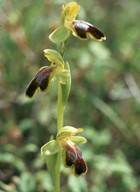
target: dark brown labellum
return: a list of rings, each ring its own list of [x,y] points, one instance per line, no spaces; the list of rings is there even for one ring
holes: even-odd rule
[[[48,87],[48,86],[50,79],[50,75],[53,70],[53,67],[48,66],[44,66],[44,68],[43,66],[31,81],[27,87],[26,90],[26,92],[25,92],[28,97],[32,97],[38,88],[40,88],[41,91],[45,91]]]
[[[79,38],[84,40],[85,39],[91,38],[99,40],[99,41],[104,40],[106,39],[105,34],[104,36],[103,32],[93,25],[87,22],[80,20],[74,20],[73,23],[73,27],[74,31]]]
[[[70,167],[75,163],[77,156],[77,155],[74,150],[71,146],[67,144],[65,150],[65,162],[66,166]]]
[[[87,171],[87,167],[86,163],[82,157],[82,156],[77,155],[77,159],[74,165],[74,170],[76,175],[78,175],[85,174]]]
[[[87,171],[87,167],[86,163],[82,157],[82,153],[79,147],[74,143],[71,144],[73,145],[71,145],[67,143],[65,147],[65,165],[68,167],[72,167],[73,171],[74,169],[74,174],[78,176],[78,175],[85,174]]]

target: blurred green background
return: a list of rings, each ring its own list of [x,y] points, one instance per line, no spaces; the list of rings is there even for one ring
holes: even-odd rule
[[[93,40],[81,41],[72,36],[65,55],[65,59],[69,61],[72,73],[72,87],[65,113],[65,125],[84,128],[83,136],[87,137],[87,143],[80,147],[87,162],[89,170],[84,177],[76,177],[71,174],[70,170],[65,168],[62,170],[61,189],[62,192],[136,192],[140,191],[140,74],[140,4],[139,0],[120,0],[116,1],[110,0],[76,0],[81,7],[78,17],[93,24],[99,28],[105,33],[107,40],[101,43]],[[44,48],[56,48],[48,39],[49,34],[60,25],[60,20],[61,6],[71,1],[68,0],[44,0],[40,1],[36,0],[0,0],[0,110],[0,191],[25,192],[51,192],[52,188],[51,180],[44,160],[40,155],[40,147],[49,140],[50,135],[56,133],[56,118],[57,86],[54,86],[47,95],[39,93],[32,99],[26,98],[24,94],[27,85],[39,68],[45,65],[50,65],[43,55]]]

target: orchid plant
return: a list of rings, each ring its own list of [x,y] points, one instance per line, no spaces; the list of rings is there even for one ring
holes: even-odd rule
[[[77,128],[70,126],[64,126],[64,119],[63,121],[64,112],[68,97],[70,92],[71,82],[71,74],[70,67],[68,62],[64,60],[63,55],[66,48],[65,44],[69,37],[70,38],[71,33],[76,37],[81,40],[94,39],[98,41],[101,41],[106,39],[105,35],[98,28],[87,22],[80,20],[76,20],[77,15],[80,9],[80,7],[76,2],[72,2],[62,7],[61,20],[61,25],[54,31],[50,34],[49,38],[54,44],[59,44],[60,50],[46,49],[44,51],[44,55],[50,62],[50,66],[44,66],[41,68],[30,82],[26,89],[26,94],[29,98],[33,97],[38,90],[45,92],[48,92],[52,85],[52,81],[57,80],[58,84],[58,90],[57,113],[57,132],[55,137],[51,136],[50,140],[45,144],[41,148],[41,155],[45,157],[47,164],[48,170],[52,178],[54,186],[54,192],[60,192],[60,167],[63,159],[64,166],[70,168],[75,175],[78,176],[85,174],[87,171],[87,165],[85,161],[82,156],[82,153],[78,145],[86,143],[86,138],[76,135],[84,130],[81,128]]]

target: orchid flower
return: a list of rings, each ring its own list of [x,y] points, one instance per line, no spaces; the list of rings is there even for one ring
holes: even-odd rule
[[[63,152],[64,165],[71,168],[75,175],[79,175],[84,174],[87,172],[87,167],[86,163],[82,157],[82,153],[80,149],[77,145],[78,144],[82,144],[86,142],[86,140],[84,137],[80,136],[74,136],[78,133],[83,131],[83,129],[81,128],[76,129],[76,128],[70,126],[66,126],[62,128],[61,128],[59,132],[57,133],[56,140],[53,139],[44,145],[41,149],[41,153],[42,155],[47,157],[48,156],[53,155],[57,153],[62,150]]]
[[[75,2],[70,2],[72,3],[68,3],[65,7],[64,4],[62,8],[61,19],[61,26],[57,28],[54,32],[51,33],[49,37],[51,41],[55,43],[59,43],[65,41],[70,36],[70,32],[72,32],[73,35],[81,40],[94,39],[100,41],[105,40],[106,38],[103,32],[99,29],[93,25],[85,21],[81,20],[76,20],[76,18],[80,9],[80,6]]]
[[[48,92],[49,88],[50,88],[51,82],[54,78],[55,77],[59,77],[60,82],[63,84],[65,84],[66,78],[68,76],[69,72],[66,68],[65,70],[65,63],[61,56],[57,51],[50,49],[45,49],[44,52],[45,57],[51,62],[51,65],[49,66],[43,66],[34,77],[30,82],[27,87],[26,90],[26,94],[28,97],[32,97],[39,88],[42,91]]]

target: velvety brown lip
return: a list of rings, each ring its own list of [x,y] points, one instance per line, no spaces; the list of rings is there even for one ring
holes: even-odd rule
[[[44,66],[46,67],[42,67],[39,71],[31,81],[27,87],[26,90],[25,94],[29,97],[32,97],[37,89],[38,88],[42,89],[41,90],[41,91],[45,91],[47,88],[49,83],[50,75],[53,69],[52,67]]]
[[[73,27],[77,34],[81,39],[86,39],[88,38],[87,34],[89,34],[94,38],[98,40],[106,39],[105,38],[105,36],[103,32],[99,29],[93,25],[90,24],[90,23],[80,20],[77,20],[73,21]]]

